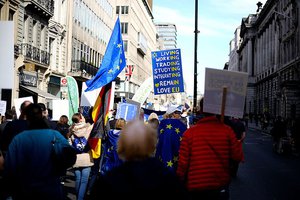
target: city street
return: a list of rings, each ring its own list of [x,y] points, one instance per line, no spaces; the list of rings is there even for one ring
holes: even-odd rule
[[[239,199],[248,200],[293,200],[300,199],[300,194],[299,190],[300,186],[300,157],[284,155],[278,155],[272,151],[272,138],[269,134],[262,133],[259,129],[255,129],[250,126],[244,144],[245,162],[240,165],[240,167],[237,178],[232,181],[231,188],[231,200],[241,200]]]
[[[237,178],[233,179],[230,189],[231,200],[296,200],[300,199],[300,194],[299,190],[300,186],[300,157],[284,155],[278,155],[272,151],[272,138],[269,134],[260,131],[260,129],[252,124],[250,124],[244,144],[245,162],[240,164]],[[65,189],[67,193],[67,200],[75,200],[74,185],[75,187],[73,172],[68,172],[67,180],[65,182]]]

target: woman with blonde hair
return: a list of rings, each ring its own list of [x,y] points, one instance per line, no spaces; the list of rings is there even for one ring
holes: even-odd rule
[[[115,196],[115,199],[120,197],[125,198],[130,197],[130,199],[143,199],[143,196],[149,199],[160,197],[157,195],[168,195],[168,198],[173,199],[186,199],[186,189],[176,176],[168,171],[153,155],[154,153],[157,141],[157,134],[155,130],[140,120],[136,120],[127,123],[127,124],[122,131],[117,144],[117,152],[119,156],[124,162],[119,166],[113,169],[107,173],[99,177],[91,193],[91,200],[98,199],[102,191]]]

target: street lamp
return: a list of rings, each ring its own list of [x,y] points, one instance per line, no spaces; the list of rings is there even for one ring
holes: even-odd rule
[[[197,51],[198,35],[199,31],[198,30],[198,0],[195,0],[195,28],[194,35],[195,33],[194,50],[194,87],[193,104],[193,112],[196,113],[197,97],[197,62],[198,64],[197,57]]]

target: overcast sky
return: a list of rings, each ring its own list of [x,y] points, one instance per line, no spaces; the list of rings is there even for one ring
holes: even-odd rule
[[[198,82],[197,89],[202,95],[204,92],[205,67],[220,69],[223,69],[225,63],[228,62],[229,48],[229,42],[233,39],[235,30],[241,23],[242,18],[246,17],[250,14],[255,14],[257,8],[256,3],[259,1],[247,0],[198,0],[198,29],[200,32],[198,35],[198,66],[197,70],[198,74]],[[154,22],[166,22],[176,24],[177,30],[177,47],[181,49],[182,55],[183,73],[184,79],[187,85],[185,89],[189,95],[193,95],[194,87],[193,83],[194,73],[194,41],[195,37],[194,33],[195,27],[195,0],[154,0],[153,7]],[[267,0],[260,0],[264,4]]]

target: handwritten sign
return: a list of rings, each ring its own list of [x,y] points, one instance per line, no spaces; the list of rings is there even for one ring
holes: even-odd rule
[[[155,95],[184,92],[182,69],[181,57],[181,53],[180,49],[169,49],[171,50],[156,51],[152,52],[152,63],[153,73],[154,93]]]
[[[223,87],[227,88],[226,102],[225,107],[225,111],[224,116],[230,116],[240,118],[243,116],[246,92],[247,90],[248,74],[243,72],[230,71],[206,68],[205,79],[205,91],[204,98],[203,111],[208,113],[221,114],[222,99],[223,91]]]

